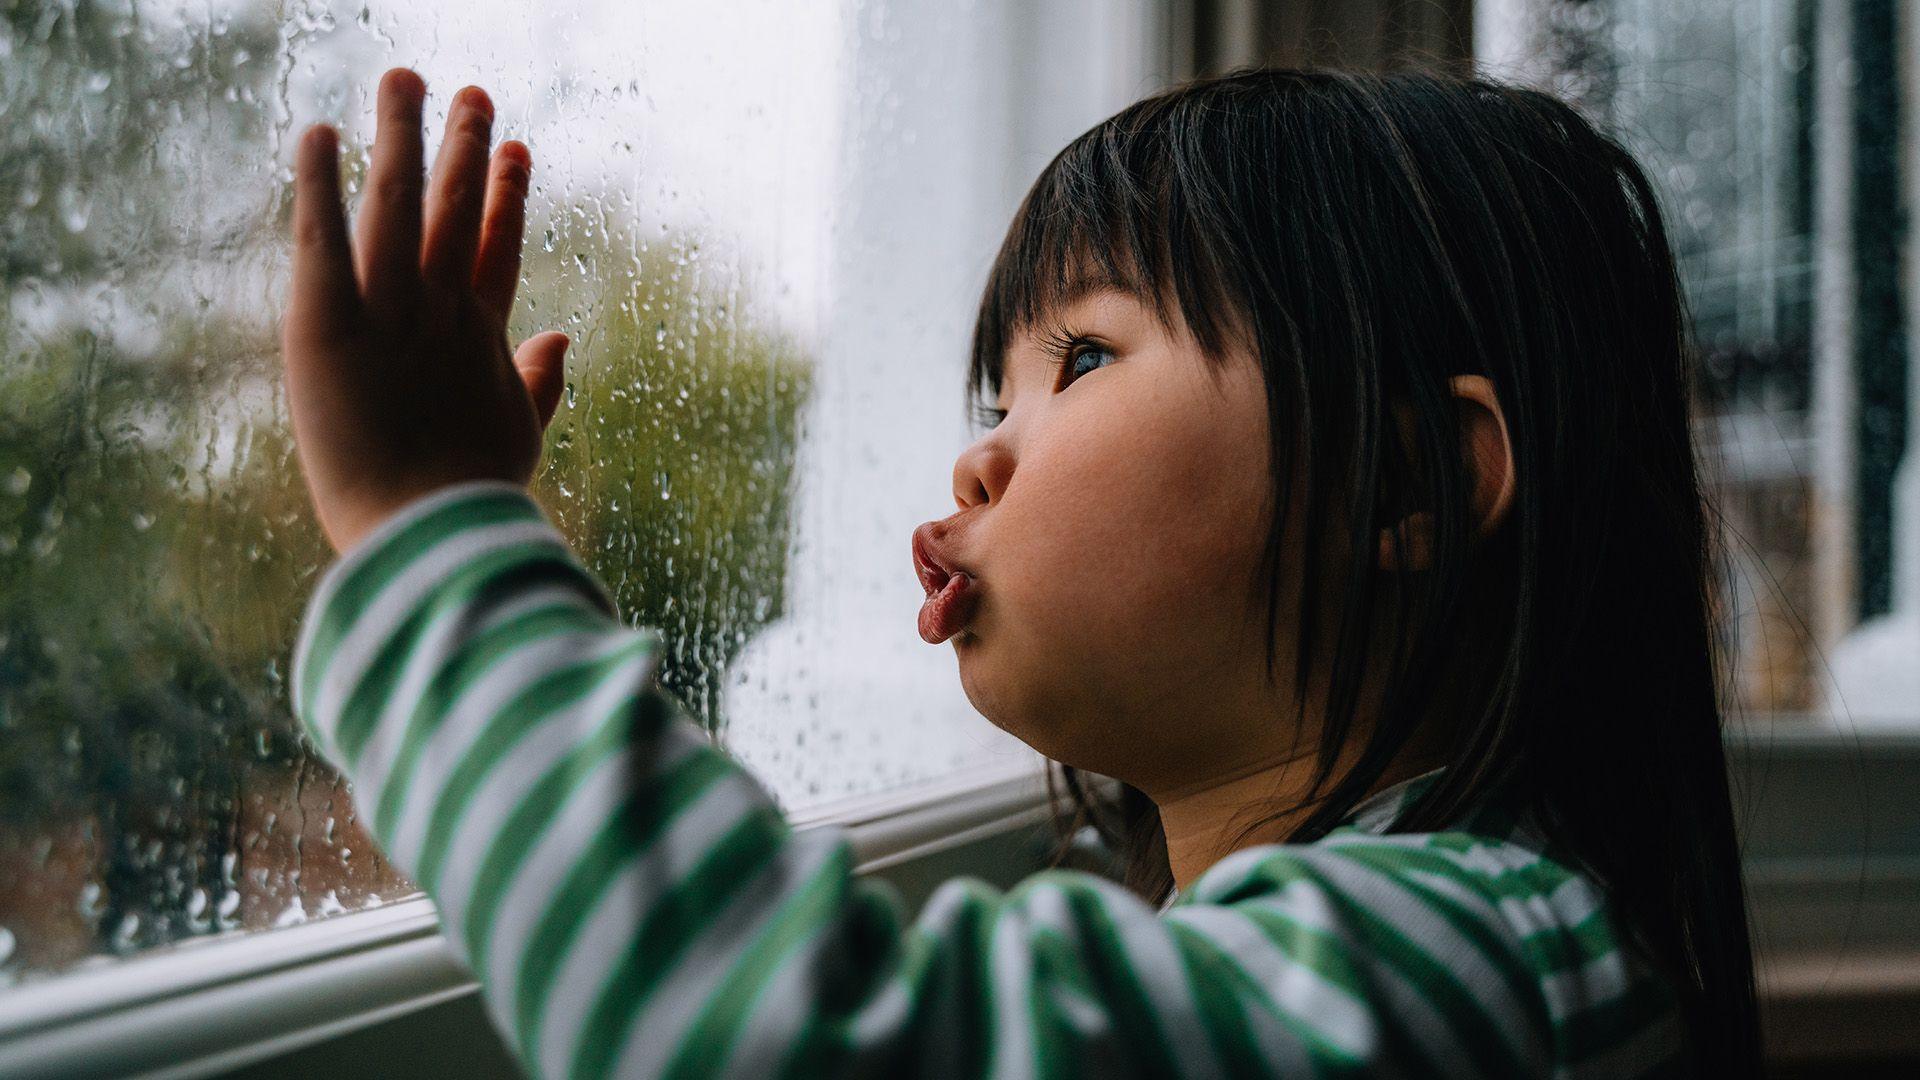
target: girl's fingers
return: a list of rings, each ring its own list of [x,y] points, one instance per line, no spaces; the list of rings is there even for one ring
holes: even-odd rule
[[[487,188],[478,258],[472,282],[480,302],[504,323],[511,313],[520,267],[531,157],[524,144],[516,141],[502,143],[493,156]]]
[[[433,171],[425,211],[422,270],[427,279],[455,289],[470,287],[478,244],[493,107],[483,91],[470,85],[456,95]]]
[[[337,133],[327,125],[315,125],[305,132],[296,151],[293,227],[294,237],[293,269],[287,331],[296,340],[324,340],[339,337],[346,323],[356,315],[359,300],[355,281],[352,252],[340,198]]]
[[[377,100],[377,132],[355,235],[362,294],[377,314],[395,313],[411,303],[420,272],[422,165],[421,109],[426,87],[417,74],[405,68],[394,68],[381,79]]]
[[[513,362],[535,406],[543,431],[550,422],[556,410],[564,388],[565,354],[570,342],[566,334],[556,331],[548,331],[529,338],[516,351]]]

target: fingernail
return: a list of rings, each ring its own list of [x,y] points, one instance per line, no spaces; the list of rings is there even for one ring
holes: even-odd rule
[[[424,98],[425,90],[424,80],[417,73],[406,67],[397,67],[389,70],[383,78],[383,88],[404,94],[410,99],[418,100]]]
[[[462,89],[459,96],[465,104],[480,111],[490,122],[493,117],[493,108],[489,98],[483,90],[476,86],[470,86]]]

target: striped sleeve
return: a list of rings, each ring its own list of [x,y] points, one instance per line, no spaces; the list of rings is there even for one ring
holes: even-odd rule
[[[1354,1074],[1516,1076],[1544,1074],[1561,1060],[1560,1014],[1610,1008],[1595,1055],[1656,1024],[1654,1007],[1584,975],[1611,940],[1558,935],[1552,910],[1501,895],[1453,854],[1382,842],[1254,849],[1222,862],[1165,916],[1106,880],[1050,870],[1003,894],[962,879],[942,887],[911,926],[883,886],[854,877],[849,846],[832,830],[791,831],[763,790],[681,716],[655,683],[656,637],[621,625],[607,596],[519,488],[472,483],[440,491],[397,514],[325,575],[303,625],[295,666],[296,708],[318,746],[351,780],[357,805],[384,849],[438,904],[445,932],[481,982],[490,1012],[532,1075],[548,1077],[1249,1077]],[[1502,910],[1510,900],[1546,924],[1532,940]],[[1538,978],[1543,955],[1559,966],[1564,987],[1549,1001]]]

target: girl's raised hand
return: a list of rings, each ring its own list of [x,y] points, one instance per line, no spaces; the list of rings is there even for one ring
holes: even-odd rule
[[[384,75],[378,91],[376,139],[355,235],[350,241],[340,197],[337,133],[323,124],[308,129],[298,147],[295,182],[293,282],[282,331],[287,390],[296,441],[320,523],[336,549],[344,552],[395,509],[437,487],[468,480],[529,481],[538,459],[543,431],[559,400],[567,338],[558,332],[537,334],[512,351],[505,332],[519,273],[530,155],[523,143],[507,141],[489,155],[493,109],[484,91],[469,86],[455,96],[423,205],[422,106],[426,88],[417,73],[397,67]]]

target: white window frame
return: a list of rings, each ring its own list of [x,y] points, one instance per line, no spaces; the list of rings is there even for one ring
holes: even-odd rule
[[[434,902],[420,895],[283,929],[194,939],[0,992],[0,1077],[210,1077],[325,1043],[444,1004],[477,996],[479,986],[443,936]],[[956,859],[973,875],[1008,884],[1040,866],[1038,860],[1006,862],[1006,850],[1040,852],[1024,840],[1049,835],[1050,808],[1042,773],[1025,765],[960,774],[898,793],[853,799],[793,816],[796,828],[834,827],[844,831],[856,855],[857,872],[891,880],[911,879]]]

